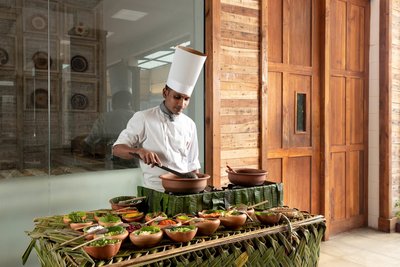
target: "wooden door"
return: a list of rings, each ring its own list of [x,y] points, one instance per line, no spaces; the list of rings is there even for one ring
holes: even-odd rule
[[[368,144],[367,135],[368,126],[367,122],[368,110],[368,76],[369,0],[332,0],[327,2],[327,9],[326,42],[325,47],[326,51],[325,74],[325,100],[324,104],[325,114],[325,153],[326,157],[325,164],[325,189],[324,208],[328,223],[329,234],[333,234],[364,225],[367,219],[367,148]]]
[[[284,203],[289,206],[316,213],[320,213],[320,185],[319,181],[320,165],[320,107],[319,64],[319,50],[318,37],[319,25],[318,21],[320,0],[269,0],[267,17],[268,31],[268,132],[267,138],[269,179],[278,182],[283,182],[284,188]]]

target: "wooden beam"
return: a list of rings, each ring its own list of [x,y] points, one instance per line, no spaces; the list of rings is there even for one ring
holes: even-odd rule
[[[391,113],[392,107],[391,82],[391,29],[391,0],[380,0],[380,7],[379,40],[379,110],[379,167],[379,210],[378,229],[382,231],[389,232],[393,219],[391,215],[392,205],[391,187],[392,183],[391,171],[392,167],[391,161],[392,153],[391,145],[392,141],[391,135],[392,129],[391,125],[392,121]]]
[[[268,131],[268,85],[267,87],[268,79],[268,0],[262,0],[260,10],[260,75],[260,104],[259,102],[260,110],[260,165],[261,169],[267,170],[268,154],[267,156],[268,148]]]
[[[220,187],[221,183],[220,173],[221,159],[220,132],[220,117],[219,113],[220,107],[220,73],[219,69],[220,63],[220,51],[221,29],[220,15],[221,13],[221,5],[220,1],[206,0],[205,5],[205,50],[207,57],[205,68],[206,80],[205,85],[205,172],[211,175],[210,183],[216,187]]]

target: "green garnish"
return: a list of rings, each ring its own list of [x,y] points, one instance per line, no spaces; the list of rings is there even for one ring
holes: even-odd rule
[[[89,246],[94,247],[100,247],[105,246],[111,244],[115,244],[121,241],[117,239],[104,239],[106,238],[98,240],[97,240],[90,243],[89,242]]]
[[[193,231],[196,227],[192,225],[188,225],[190,226],[179,226],[168,229],[171,232],[186,232]]]

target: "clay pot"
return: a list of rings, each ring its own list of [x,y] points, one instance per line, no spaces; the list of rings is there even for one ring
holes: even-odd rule
[[[198,229],[196,226],[178,226],[176,227],[165,229],[166,236],[167,235],[172,241],[177,242],[188,242],[192,240],[196,234]],[[191,230],[186,232],[182,232],[174,231],[176,229],[181,227],[190,227],[193,229]]]
[[[212,235],[218,228],[220,225],[220,220],[217,218],[210,218],[208,219],[200,218],[194,220],[194,225],[198,228],[197,235],[201,235],[206,236]]]
[[[186,225],[190,223],[190,221],[194,220],[195,216],[191,215],[183,214],[178,214],[174,216],[173,219],[177,221],[178,223],[179,221],[182,225]]]
[[[82,229],[93,224],[93,221],[87,221],[89,222],[75,223],[71,223],[69,224],[71,228],[71,229],[76,230]]]
[[[166,227],[174,227],[181,226],[182,224],[182,223],[175,220],[169,219],[164,219],[166,220],[155,221],[151,222],[151,226],[155,226],[160,228],[161,229],[165,228]]]
[[[224,211],[220,210],[204,210],[199,212],[198,213],[199,217],[202,218],[219,218]]]
[[[121,246],[122,241],[118,240],[118,242],[113,244],[108,244],[104,246],[89,246],[84,246],[83,249],[92,257],[96,259],[100,259],[105,260],[110,259],[115,256],[118,252]]]
[[[110,233],[105,233],[104,236],[110,239],[117,239],[123,241],[129,235],[128,231],[121,226],[110,226],[112,227],[107,227],[105,228],[109,231],[108,232],[116,231],[120,231],[122,227],[123,230],[122,233],[113,235],[108,234]],[[95,238],[99,237],[100,236],[95,234],[94,237]]]
[[[152,247],[158,244],[162,240],[163,236],[163,232],[158,228],[159,231],[155,233],[146,235],[140,235],[136,234],[141,230],[136,230],[132,232],[129,236],[130,239],[133,244],[138,247],[143,248],[147,248]]]
[[[228,178],[230,182],[236,185],[243,186],[255,186],[264,184],[264,183],[266,179],[267,171],[259,169],[245,168],[239,168],[241,169],[236,169],[234,170],[235,172],[228,170],[225,171],[228,173]]]
[[[279,223],[281,218],[281,213],[274,212],[268,211],[256,211],[255,213],[256,217],[262,224],[271,225]]]
[[[121,224],[122,221],[120,219],[117,221],[109,221],[107,220],[107,216],[104,216],[99,218],[98,224],[105,227],[115,226]]]
[[[135,212],[133,213],[128,213],[124,214],[121,216],[124,221],[127,222],[137,222],[141,221],[144,217],[144,213],[142,212]]]
[[[194,179],[195,178],[182,178],[175,175],[171,173],[166,173],[168,174],[160,175],[160,179],[162,180],[162,185],[167,192],[176,193],[198,193],[204,190],[207,185],[207,181],[211,176],[207,174],[197,174],[198,178]]]
[[[233,230],[237,230],[239,229],[246,223],[247,215],[243,213],[239,213],[241,214],[227,214],[223,216],[219,217],[219,221],[220,220],[222,225],[227,228]]]

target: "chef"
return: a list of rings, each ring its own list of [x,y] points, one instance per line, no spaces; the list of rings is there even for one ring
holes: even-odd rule
[[[143,111],[137,111],[129,121],[126,128],[120,134],[113,146],[113,154],[124,159],[133,159],[131,153],[137,154],[141,159],[140,165],[143,172],[143,185],[148,188],[163,192],[164,191],[159,176],[167,172],[153,165],[163,165],[183,173],[190,172],[198,172],[200,168],[197,133],[196,125],[193,120],[183,113],[188,104],[195,85],[205,61],[207,57],[202,53],[190,48],[177,46],[175,52],[166,84],[162,92],[164,100],[160,105]]]

